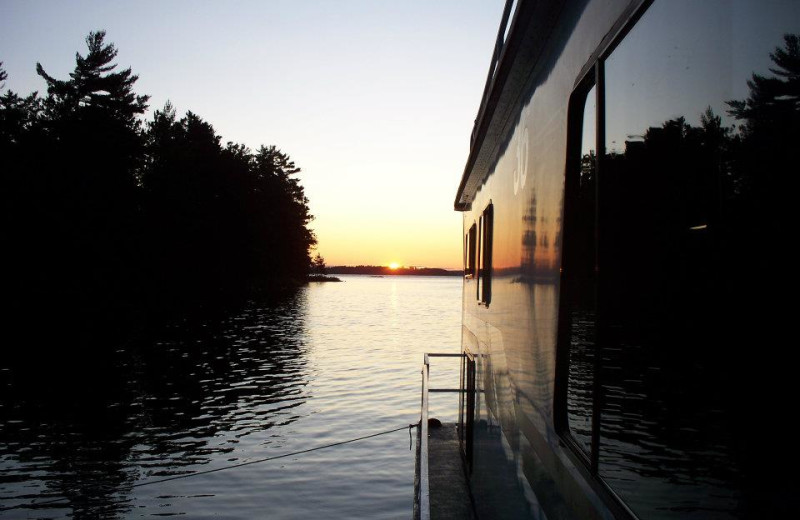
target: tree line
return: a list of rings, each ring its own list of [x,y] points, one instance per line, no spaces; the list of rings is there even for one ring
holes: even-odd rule
[[[210,123],[191,111],[180,117],[169,102],[145,121],[149,97],[135,93],[136,76],[130,69],[116,70],[117,48],[99,31],[88,34],[86,55],[76,54],[76,66],[67,79],[53,78],[40,63],[35,68],[46,84],[46,94],[19,95],[7,89],[0,97],[0,170],[3,184],[2,195],[4,251],[3,288],[12,310],[6,317],[13,328],[25,334],[36,329],[38,337],[75,339],[88,344],[116,333],[145,316],[227,296],[270,292],[302,282],[310,269],[309,253],[317,241],[308,226],[312,218],[304,191],[296,176],[300,171],[289,156],[274,146],[262,146],[254,151],[239,143],[223,142]],[[0,62],[0,90],[7,76]]]

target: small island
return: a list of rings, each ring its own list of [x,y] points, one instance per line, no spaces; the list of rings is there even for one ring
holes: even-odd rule
[[[330,276],[325,274],[312,273],[307,276],[307,282],[343,282],[340,278],[334,276]]]

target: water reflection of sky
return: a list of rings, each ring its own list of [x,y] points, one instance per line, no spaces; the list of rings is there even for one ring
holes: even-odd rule
[[[109,377],[89,379],[92,396],[66,392],[57,400],[50,389],[40,393],[25,392],[25,385],[12,385],[8,369],[0,382],[0,506],[70,496],[72,508],[62,503],[45,508],[0,512],[0,518],[36,517],[41,518],[182,515],[199,518],[223,515],[227,518],[305,518],[323,515],[327,518],[397,518],[411,514],[414,453],[408,451],[408,433],[403,431],[355,444],[220,473],[133,489],[132,485],[158,478],[291,452],[404,425],[415,420],[419,412],[419,371],[424,351],[459,351],[461,278],[355,277],[338,284],[313,284],[284,301],[268,305],[251,304],[216,315],[182,322],[158,331],[149,342],[120,349],[114,363],[102,368]],[[458,370],[448,373],[440,368],[433,378],[440,387],[457,384]],[[455,413],[455,403],[441,402],[439,410]]]

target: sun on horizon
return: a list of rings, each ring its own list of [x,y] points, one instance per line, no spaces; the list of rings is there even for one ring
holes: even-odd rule
[[[400,264],[396,262],[392,262],[388,264],[389,269],[394,270],[398,269],[400,266]]]

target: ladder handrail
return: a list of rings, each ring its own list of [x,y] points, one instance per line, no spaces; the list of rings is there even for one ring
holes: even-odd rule
[[[428,401],[429,379],[429,366],[426,353],[426,362],[422,369],[422,400],[420,422],[420,496],[419,500],[420,506],[420,520],[430,520],[430,498],[428,452]]]
[[[422,369],[422,389],[420,423],[420,473],[419,496],[419,516],[420,520],[430,520],[430,495],[429,472],[428,444],[429,394],[431,392],[462,392],[462,389],[448,389],[430,388],[430,358],[437,357],[463,357],[464,353],[424,353],[424,363]]]

